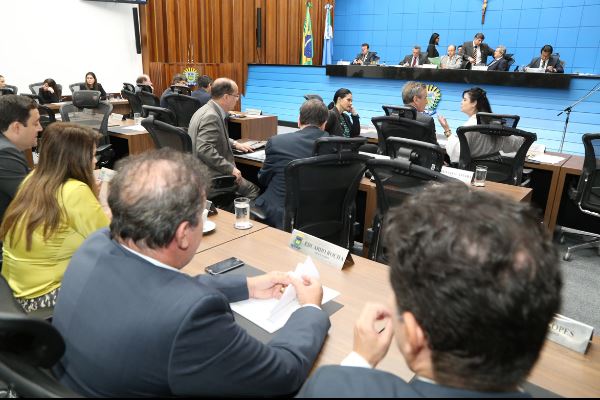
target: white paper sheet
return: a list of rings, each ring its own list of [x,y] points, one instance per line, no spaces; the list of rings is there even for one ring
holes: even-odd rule
[[[555,156],[546,154],[536,154],[536,155],[528,157],[529,160],[537,161],[543,163],[556,164],[566,159],[564,158],[559,156]]]

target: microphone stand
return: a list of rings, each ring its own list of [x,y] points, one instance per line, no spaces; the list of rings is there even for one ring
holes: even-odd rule
[[[566,135],[571,112],[573,108],[577,105],[582,102],[596,92],[600,91],[600,83],[594,87],[586,94],[574,103],[567,107],[556,116],[563,115],[561,114],[566,113],[566,119],[565,123],[562,137],[559,150],[559,153],[562,153],[564,143]]]

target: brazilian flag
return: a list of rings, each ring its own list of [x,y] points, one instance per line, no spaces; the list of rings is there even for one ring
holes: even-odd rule
[[[312,65],[313,51],[313,42],[312,25],[310,13],[310,9],[312,6],[311,2],[307,2],[306,11],[306,15],[304,23],[303,32],[303,42],[301,60],[301,65]]]

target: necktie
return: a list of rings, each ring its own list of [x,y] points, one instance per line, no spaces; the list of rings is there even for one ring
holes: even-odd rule
[[[542,63],[542,69],[546,70],[544,69],[546,69],[548,60],[544,60]]]
[[[481,61],[480,53],[479,51],[479,47],[476,46],[474,49],[474,52],[475,64],[479,64]]]
[[[418,58],[414,57],[413,56],[412,67],[415,67],[417,64],[417,59]]]

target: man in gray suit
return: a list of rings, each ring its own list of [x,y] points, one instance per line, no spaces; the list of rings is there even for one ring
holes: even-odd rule
[[[227,124],[227,120],[230,111],[234,109],[240,96],[237,84],[232,79],[220,78],[213,82],[211,92],[211,100],[194,114],[190,122],[188,133],[192,140],[193,153],[209,168],[209,178],[225,175],[234,175],[238,186],[237,191],[240,195],[252,199],[258,197],[260,190],[257,186],[243,178],[240,171],[236,168],[232,149],[251,153],[251,147],[229,138]]]
[[[427,89],[426,85],[420,82],[410,81],[403,86],[402,95],[403,101],[405,106],[414,108],[417,112],[416,117],[416,121],[423,123],[429,126],[430,132],[427,142],[437,144],[435,123],[432,117],[424,113],[427,103]]]
[[[207,182],[200,162],[194,156],[169,149],[162,149],[126,159],[111,182],[108,201],[113,216],[109,230],[103,229],[90,236],[75,253],[64,276],[53,322],[65,340],[67,350],[54,372],[63,384],[87,397],[274,396],[293,393],[305,380],[319,352],[330,326],[327,314],[321,310],[322,286],[316,279],[296,279],[278,271],[249,279],[242,275],[206,276],[191,277],[180,271],[195,256],[202,237]],[[228,303],[253,298],[266,299],[281,296],[281,288],[289,283],[295,287],[302,305],[268,344],[260,343],[237,324]]]
[[[530,397],[518,388],[526,380],[542,349],[550,322],[560,306],[561,275],[557,249],[529,205],[473,190],[461,183],[432,186],[406,200],[401,208],[391,209],[385,221],[384,242],[390,256],[390,279],[394,294],[393,305],[368,304],[354,327],[354,352],[338,366],[324,367],[317,371],[300,392],[300,397]],[[373,369],[386,355],[393,337],[408,366],[417,376],[409,383],[391,374]]]

